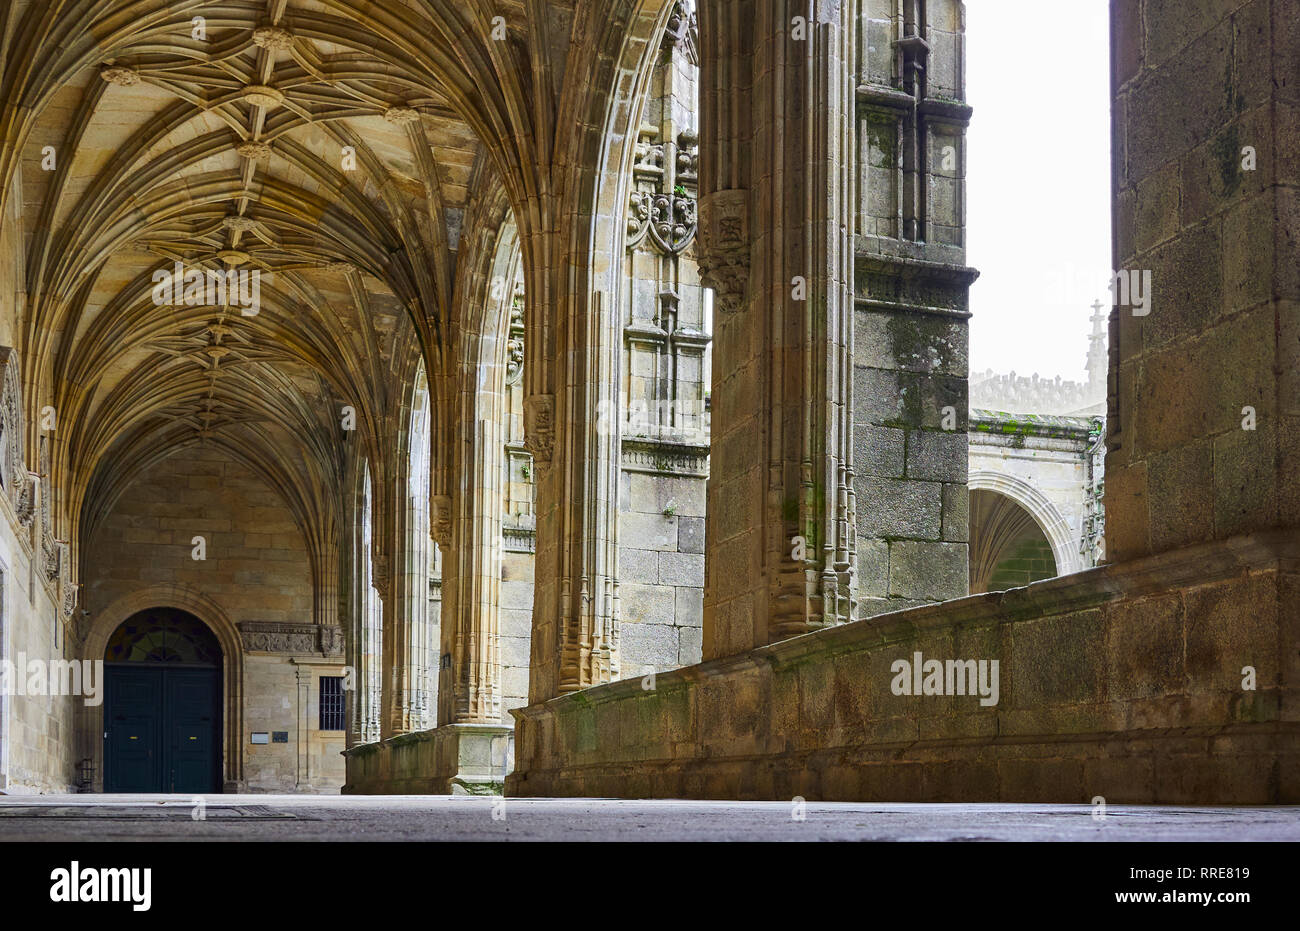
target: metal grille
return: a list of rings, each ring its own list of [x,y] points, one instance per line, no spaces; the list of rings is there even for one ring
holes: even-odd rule
[[[345,703],[342,677],[321,676],[320,681],[319,722],[319,731],[345,731]]]

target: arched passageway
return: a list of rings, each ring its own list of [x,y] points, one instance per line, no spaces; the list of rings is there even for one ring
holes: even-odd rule
[[[970,590],[972,594],[1019,587],[1057,575],[1057,567],[1050,540],[1028,510],[1008,496],[986,489],[973,489],[970,493]]]

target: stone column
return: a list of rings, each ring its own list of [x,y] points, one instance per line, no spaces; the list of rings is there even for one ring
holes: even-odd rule
[[[500,520],[502,474],[504,469],[500,422],[493,419],[477,419],[471,407],[462,428],[468,435],[458,446],[465,454],[459,498],[441,495],[433,498],[433,535],[443,553],[441,636],[443,660],[439,673],[439,724],[499,724],[501,720],[499,605],[501,541]]]
[[[530,650],[529,702],[535,703],[610,680],[618,676],[617,608],[617,553],[614,533],[617,484],[619,428],[599,413],[617,409],[618,328],[605,292],[589,293],[567,277],[580,260],[564,260],[566,240],[560,233],[533,233],[524,239],[526,312],[524,429],[526,446],[533,459],[536,478],[536,549],[533,629]]]
[[[297,665],[295,669],[298,713],[297,728],[297,758],[296,787],[300,789],[310,788],[313,775],[310,770],[311,750],[310,742],[312,729],[311,724],[311,689],[313,677],[313,667]]]
[[[407,645],[405,641],[405,626],[398,609],[390,552],[377,552],[373,558],[372,573],[373,585],[380,600],[381,626],[380,659],[380,691],[379,714],[380,740],[408,732],[405,723],[406,691],[405,658]]]
[[[702,281],[715,290],[712,438],[706,543],[703,652],[706,661],[850,619],[854,541],[854,497],[850,413],[853,283],[852,140],[853,89],[850,74],[855,25],[851,15],[836,5],[776,0],[707,0],[701,3],[700,260]]]
[[[964,5],[954,1],[866,0],[860,4],[862,35],[856,66],[857,202],[854,426],[858,500],[859,605],[865,616],[968,594],[967,426],[968,422],[968,289],[977,274],[966,266],[964,202],[965,130],[972,111],[964,103]]]
[[[1242,0],[1209,4],[1172,4],[1127,0],[1112,3],[1114,264],[1124,280],[1113,296],[1105,498],[1107,558],[1120,561],[1272,527],[1294,527],[1300,515],[1300,133],[1300,3],[1295,0]]]

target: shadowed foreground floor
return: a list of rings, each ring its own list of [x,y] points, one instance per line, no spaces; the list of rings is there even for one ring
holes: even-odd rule
[[[222,795],[201,797],[170,795],[51,795],[0,797],[0,841],[186,840],[413,841],[830,841],[1300,841],[1300,807],[1240,808],[1109,806],[1099,819],[1087,805],[806,803],[801,821],[791,802],[750,802],[584,799],[496,799],[487,797]]]

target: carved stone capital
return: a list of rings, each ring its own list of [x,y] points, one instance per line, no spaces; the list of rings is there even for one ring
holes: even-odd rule
[[[554,395],[533,394],[525,398],[523,407],[525,436],[525,445],[536,463],[547,463],[551,461],[555,438],[555,424]]]
[[[710,193],[701,198],[699,209],[699,236],[698,249],[700,278],[703,283],[714,290],[718,305],[723,311],[734,312],[740,310],[745,298],[749,275],[751,242],[749,232],[749,191],[742,189],[729,189]]]
[[[373,557],[372,566],[372,584],[381,600],[387,596],[391,579],[390,561],[388,554],[376,552]]]
[[[449,495],[432,495],[431,500],[431,534],[436,543],[441,547],[447,547],[451,544],[453,522],[452,517],[452,501]]]

